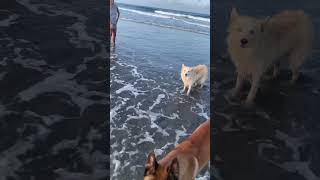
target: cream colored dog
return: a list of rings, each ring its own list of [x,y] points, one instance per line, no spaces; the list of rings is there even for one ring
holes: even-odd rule
[[[237,72],[237,79],[235,87],[232,92],[233,97],[239,96],[244,80],[251,78],[251,88],[247,97],[245,104],[249,106],[253,104],[257,93],[262,76],[270,67],[274,66],[273,75],[275,78],[279,73],[279,59],[287,55],[289,67],[292,72],[292,82],[295,82],[299,76],[299,69],[310,53],[312,48],[313,34],[313,24],[307,15],[302,11],[284,11],[270,18],[258,18],[246,16],[240,16],[234,7],[231,12],[230,23],[229,23],[227,40],[228,50]]]
[[[202,88],[205,82],[208,78],[208,68],[204,65],[199,65],[192,67],[188,67],[183,64],[182,65],[181,74],[181,78],[183,82],[184,85],[183,92],[188,88],[187,95],[189,95],[192,87],[194,87],[198,85]]]

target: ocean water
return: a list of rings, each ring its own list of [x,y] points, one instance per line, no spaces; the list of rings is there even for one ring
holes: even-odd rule
[[[173,12],[166,10],[157,10],[150,8],[119,5],[121,14],[118,26],[118,33],[116,47],[111,50],[110,73],[111,108],[110,113],[110,130],[111,144],[110,167],[111,179],[132,180],[138,180],[143,178],[145,159],[152,150],[156,153],[158,160],[173,149],[176,145],[186,138],[203,122],[209,118],[210,110],[210,85],[208,80],[203,88],[195,88],[189,96],[181,92],[183,86],[180,76],[181,65],[193,66],[199,64],[210,65],[210,36],[204,32],[204,27],[193,25],[188,29],[189,24],[177,23],[172,21],[180,22],[179,18],[189,22],[196,21],[201,25],[208,23],[205,17],[193,15],[181,12],[172,15]],[[209,171],[206,167],[196,179],[200,180],[209,179]],[[172,17],[169,21],[165,21],[163,16]]]
[[[208,35],[210,34],[210,15],[181,11],[165,9],[148,7],[128,5],[129,4],[118,4],[121,15],[121,20],[127,21],[131,21],[141,23],[157,26],[182,30],[205,34]]]
[[[105,165],[109,158],[106,149],[106,135],[107,114],[105,110],[108,105],[108,97],[105,81],[106,77],[107,43],[105,39],[105,26],[100,26],[105,20],[105,2],[72,1],[24,0],[11,1],[5,0],[0,2],[0,44],[1,48],[0,69],[0,129],[1,133],[0,140],[0,179],[25,179],[67,180],[65,179],[89,180],[108,179],[109,169]]]

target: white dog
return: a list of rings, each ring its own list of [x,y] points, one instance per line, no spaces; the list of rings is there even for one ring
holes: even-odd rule
[[[194,87],[198,85],[200,85],[201,89],[203,87],[204,83],[208,78],[208,68],[204,65],[199,65],[192,67],[188,67],[183,64],[182,65],[181,74],[181,78],[183,82],[184,85],[183,92],[188,88],[187,95],[189,95],[192,87]]]
[[[292,82],[294,82],[298,79],[299,73],[299,69],[311,52],[314,33],[312,22],[306,14],[302,11],[284,11],[270,18],[258,18],[247,16],[240,16],[234,7],[231,13],[231,16],[228,31],[227,43],[229,53],[237,71],[237,81],[232,93],[233,98],[234,97],[238,96],[243,84],[244,80],[250,78],[251,82],[251,88],[247,97],[245,104],[249,106],[253,104],[257,93],[262,76],[270,67],[274,66],[273,76],[276,77],[279,73],[279,63],[282,57],[288,55],[288,62],[290,69],[292,72]]]

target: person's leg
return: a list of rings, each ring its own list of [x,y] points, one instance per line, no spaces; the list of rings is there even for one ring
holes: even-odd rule
[[[113,43],[115,46],[116,37],[117,33],[117,29],[115,29],[117,28],[113,29]]]
[[[114,37],[114,29],[111,29],[111,45],[114,46],[115,45],[114,42],[115,42]]]
[[[109,28],[110,38],[112,35],[112,25],[110,24]]]

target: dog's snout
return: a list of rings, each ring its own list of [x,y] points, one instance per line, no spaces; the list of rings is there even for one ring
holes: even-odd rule
[[[244,45],[248,43],[248,40],[244,38],[240,40],[242,42],[240,43]]]

